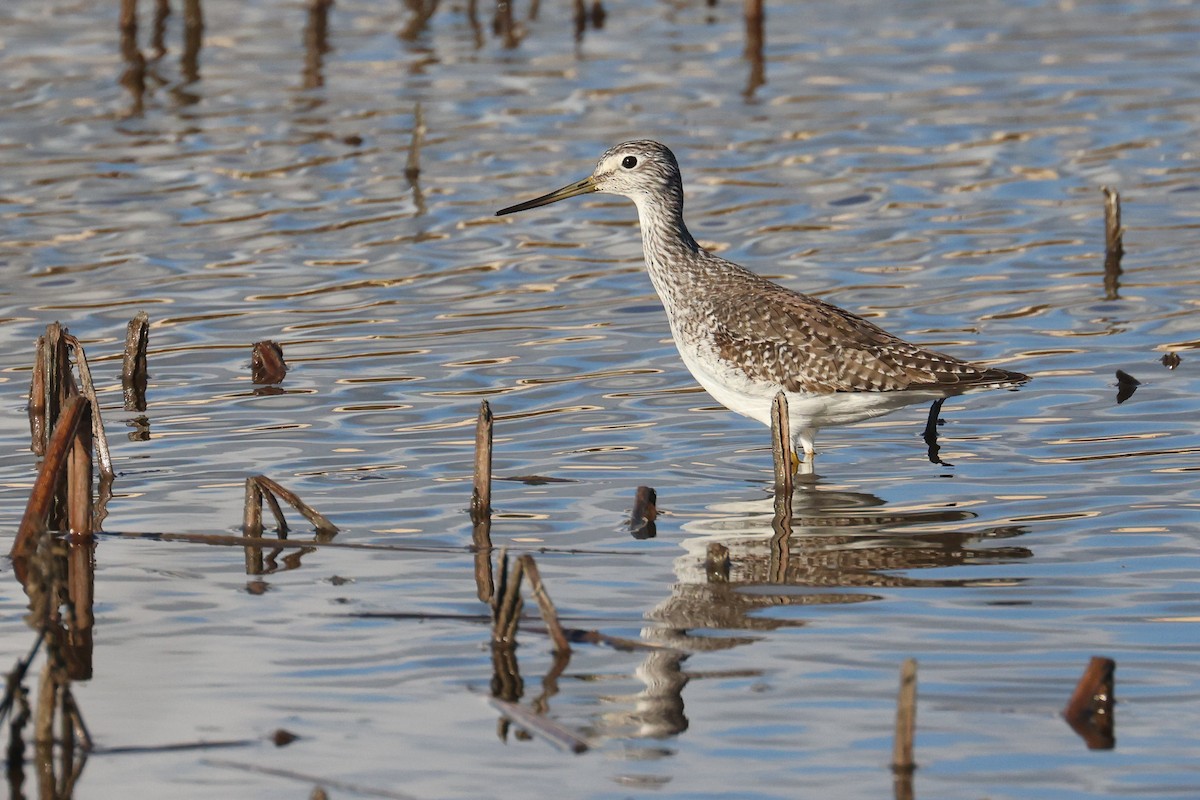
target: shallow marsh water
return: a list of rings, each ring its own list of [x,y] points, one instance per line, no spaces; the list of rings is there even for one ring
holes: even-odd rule
[[[881,797],[891,792],[890,736],[899,663],[911,655],[921,662],[915,793],[923,798],[1195,797],[1200,791],[1199,556],[1198,312],[1200,12],[1187,3],[768,3],[764,84],[749,95],[741,4],[627,2],[576,42],[568,4],[546,4],[513,49],[447,5],[414,37],[397,37],[412,17],[396,6],[341,0],[330,12],[329,53],[305,59],[306,9],[293,3],[207,3],[196,81],[185,78],[179,9],[167,20],[167,53],[150,64],[143,112],[133,114],[113,7],[19,0],[0,7],[0,524],[15,531],[35,472],[24,413],[34,339],[59,319],[89,346],[119,474],[96,553],[95,675],[75,692],[101,747],[249,738],[283,727],[303,737],[288,747],[98,755],[87,760],[75,797],[304,797],[311,783],[243,768],[246,764],[415,797]],[[683,370],[643,269],[632,204],[601,195],[497,220],[494,210],[584,176],[606,146],[636,136],[665,140],[681,158],[692,233],[728,258],[872,318],[906,338],[1034,375],[1021,391],[972,395],[946,404],[940,467],[925,459],[922,408],[820,435],[819,477],[799,489],[790,562],[770,570],[770,459],[766,430],[714,406]],[[579,646],[549,702],[550,714],[594,743],[582,757],[496,733],[487,625],[451,618],[477,614],[468,514],[474,414],[482,397],[496,410],[496,475],[569,479],[542,485],[496,481],[495,544],[595,551],[537,556],[548,588],[569,625],[681,647],[687,658]],[[123,537],[131,532],[237,532],[245,476],[266,472],[342,526],[338,541],[440,546],[445,552],[319,551],[252,581],[239,550]],[[1090,752],[1057,715],[1091,654],[1117,660],[1116,749]],[[140,308],[152,317],[147,440],[121,406],[119,354],[127,320]],[[1118,285],[1104,283],[1101,185],[1122,191],[1127,251]],[[278,396],[255,395],[247,374],[251,342],[275,338],[292,367]],[[26,653],[25,595],[9,570],[0,588],[0,655]],[[528,705],[552,663],[547,640],[524,632],[517,652]],[[623,524],[638,484],[658,489],[657,538],[634,541]],[[732,585],[708,584],[703,553],[712,540],[732,550]],[[418,102],[428,129],[416,183],[403,174]],[[1116,368],[1143,381],[1131,399],[1116,405]],[[151,58],[146,8],[138,42]]]

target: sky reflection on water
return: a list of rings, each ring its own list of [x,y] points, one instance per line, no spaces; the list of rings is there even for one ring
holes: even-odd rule
[[[343,527],[339,542],[424,544],[439,551],[388,553],[323,548],[250,583],[240,551],[105,535],[96,549],[95,675],[76,690],[94,737],[104,746],[258,737],[283,726],[304,737],[286,748],[96,756],[86,765],[76,796],[293,797],[305,784],[227,766],[235,761],[419,797],[704,795],[881,797],[892,786],[888,751],[898,666],[909,655],[921,661],[915,792],[922,797],[1194,797],[1200,789],[1196,747],[1197,402],[1196,99],[1198,13],[1175,3],[767,4],[764,83],[751,94],[740,3],[616,5],[577,41],[569,4],[548,4],[505,37],[445,6],[417,31],[412,11],[352,0],[331,7],[325,49],[303,7],[206,3],[203,37],[186,39],[183,8],[165,20],[165,55],[154,58],[152,9],[143,8],[136,45],[147,62],[144,95],[136,101],[112,8],[19,0],[0,9],[0,384],[0,516],[15,531],[34,475],[24,409],[35,338],[55,319],[83,338],[93,362],[118,471],[106,531],[237,532],[245,476],[266,471]],[[789,552],[771,550],[768,436],[693,389],[644,272],[632,205],[612,198],[579,199],[512,220],[493,211],[584,175],[609,144],[646,135],[667,141],[682,161],[692,233],[723,256],[868,317],[908,339],[1032,374],[1023,389],[955,399],[943,411],[941,467],[925,459],[922,409],[823,434],[818,478],[800,492]],[[471,576],[470,474],[475,411],[482,397],[496,410],[496,476],[550,476],[568,482],[495,482],[495,543],[598,552],[537,555],[543,578],[567,624],[680,649],[631,653],[583,645],[555,681],[547,642],[523,632],[517,656],[526,694],[600,751],[574,758],[511,735],[501,744],[487,697],[494,665]],[[1056,715],[1091,654],[1117,659],[1117,749],[1091,753]],[[127,320],[141,308],[151,315],[148,438],[121,406],[118,356]],[[255,395],[248,376],[250,344],[278,340],[291,367],[280,396]],[[1105,282],[1101,185],[1121,190],[1126,230],[1122,274]],[[28,650],[24,595],[7,580],[0,634],[12,659]],[[633,541],[625,522],[638,484],[658,489],[657,539]],[[728,583],[710,582],[703,561],[709,541],[727,544],[733,559]],[[427,131],[417,178],[404,174],[419,102]],[[1133,397],[1116,405],[1118,368],[1142,381]],[[357,612],[429,614],[429,619],[354,618]]]

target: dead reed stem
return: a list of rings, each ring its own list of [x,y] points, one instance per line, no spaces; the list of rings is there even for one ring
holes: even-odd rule
[[[89,540],[93,533],[93,440],[91,423],[94,418],[94,406],[92,402],[86,402],[83,408],[83,418],[75,427],[68,456],[66,493],[67,501],[67,514],[69,529],[75,538],[82,537]]]
[[[70,395],[77,393],[71,371],[65,338],[66,330],[56,322],[48,325],[44,335],[38,338],[35,360],[35,375],[31,380],[31,390],[29,406],[32,439],[31,448],[36,455],[44,456],[48,439],[53,431],[63,404]]]
[[[90,421],[93,432],[95,451],[101,475],[114,476],[110,452],[99,409],[99,405],[84,348],[77,338],[64,332],[63,338],[75,352],[76,367],[80,375],[81,393],[91,402],[91,414]]]
[[[554,643],[554,649],[555,653],[569,654],[571,650],[567,637],[559,621],[556,609],[541,579],[539,571],[531,555],[525,554],[518,559],[528,577],[533,595],[538,604],[542,618]]]
[[[477,522],[491,514],[491,501],[493,428],[494,422],[492,411],[486,400],[481,400],[476,427],[475,445],[474,484],[471,506],[472,519]]]
[[[47,375],[46,360],[48,356],[47,338],[43,336],[38,338],[35,351],[35,362],[30,384],[28,409],[31,437],[31,451],[40,457],[44,455],[47,436],[47,400],[46,379]]]
[[[48,443],[42,465],[34,485],[10,553],[15,558],[31,554],[36,543],[37,536],[50,527],[50,516],[65,480],[78,429],[86,420],[89,403],[86,398],[76,395],[68,399]]]
[[[1120,286],[1120,277],[1122,273],[1121,260],[1124,253],[1123,244],[1123,230],[1121,222],[1120,194],[1106,186],[1101,189],[1104,197],[1105,225],[1105,243],[1104,282],[1106,301],[1118,299]]]
[[[788,404],[784,392],[779,391],[772,402],[771,429],[774,472],[774,509],[772,547],[772,573],[778,573],[780,582],[785,573],[789,555],[790,538],[792,533],[794,475],[798,465],[792,447]]]
[[[331,537],[338,532],[338,528],[294,493],[265,476],[259,475],[246,478],[243,517],[243,535],[241,543],[245,548],[247,574],[256,575],[263,573],[264,563],[261,545],[256,544],[261,540],[263,531],[262,520],[262,506],[264,501],[268,504],[276,521],[279,540],[271,544],[277,548],[287,537],[288,527],[281,507],[277,498],[281,498],[298,511],[314,526],[318,539]],[[250,539],[257,540],[253,544]]]
[[[247,478],[245,484],[245,492],[243,516],[243,538],[262,539],[262,491],[257,482],[252,478]],[[263,557],[261,548],[248,546],[245,549],[246,570],[247,574],[254,575],[263,574]]]
[[[273,480],[262,475],[253,478],[263,490],[269,492],[290,505],[310,522],[319,534],[332,535],[338,532],[339,528],[292,492]],[[273,504],[273,510],[278,508],[278,504]],[[278,513],[282,518],[282,511]]]
[[[251,375],[253,383],[261,385],[277,384],[283,381],[288,368],[284,359],[282,348],[278,343],[270,340],[265,340],[256,343],[252,346],[251,363]]]
[[[146,392],[148,376],[147,357],[149,328],[148,315],[145,311],[139,311],[130,321],[127,326],[127,332],[122,364],[122,381],[125,409],[133,411],[146,411]]]
[[[1105,233],[1106,253],[1115,253],[1118,257],[1124,253],[1123,246],[1123,229],[1121,223],[1120,193],[1106,186],[1102,190],[1105,206]]]
[[[916,715],[917,685],[917,663],[915,659],[909,658],[902,663],[900,677],[900,686],[897,703],[892,768],[895,773],[912,773],[916,767],[914,760],[914,742]]]
[[[323,70],[323,57],[330,49],[328,42],[328,10],[333,4],[333,0],[308,0],[308,17],[304,34],[305,56],[305,64],[302,75],[302,84],[304,88],[316,88],[324,85]]]
[[[744,55],[751,66],[746,87],[743,92],[746,97],[752,96],[758,88],[766,83],[764,51],[765,35],[763,0],[744,0],[744,9],[746,40]]]
[[[789,411],[785,394],[781,390],[773,399],[771,423],[772,447],[774,466],[775,490],[776,494],[785,494],[790,496],[793,490],[793,476],[796,468],[791,446]]]

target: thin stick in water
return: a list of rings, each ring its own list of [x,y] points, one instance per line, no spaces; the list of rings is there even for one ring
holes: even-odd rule
[[[477,522],[491,514],[492,450],[494,420],[489,404],[482,399],[477,420],[475,442],[474,485],[471,506],[472,519]]]
[[[88,400],[82,396],[76,395],[68,399],[46,449],[46,453],[27,505],[10,553],[14,557],[32,554],[37,535],[47,529],[49,516],[59,487],[66,472],[68,460],[78,427],[85,422]]]
[[[1122,273],[1121,260],[1124,253],[1123,244],[1123,230],[1121,223],[1120,194],[1106,186],[1101,189],[1104,196],[1105,216],[1105,268],[1104,279],[1105,295],[1107,300],[1114,300],[1119,298],[1120,278]]]
[[[319,534],[329,535],[338,533],[339,528],[292,492],[273,480],[263,475],[258,475],[253,478],[263,490],[267,491],[288,503],[311,523]]]
[[[94,441],[94,447],[101,475],[110,477],[114,476],[110,452],[100,413],[100,408],[85,351],[77,338],[64,332],[63,339],[74,349],[76,365],[80,377],[81,391],[91,404],[90,422],[92,426]]]
[[[916,767],[913,756],[916,715],[917,685],[917,661],[908,657],[901,667],[899,696],[898,694],[892,768],[895,773],[912,773]]]
[[[791,446],[789,411],[786,396],[782,390],[775,395],[772,406],[771,429],[774,466],[775,488],[776,494],[785,494],[790,496],[793,490],[793,477],[795,466]]]
[[[556,609],[542,581],[537,567],[531,555],[526,554],[519,557],[524,572],[528,575],[532,593],[537,602],[544,622],[551,638],[554,642],[556,653],[569,654],[571,650],[567,637],[559,621]]]

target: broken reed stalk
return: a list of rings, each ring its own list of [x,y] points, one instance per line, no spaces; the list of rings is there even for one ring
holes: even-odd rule
[[[744,55],[750,65],[750,71],[744,95],[750,98],[758,88],[766,83],[765,74],[765,60],[763,55],[765,36],[763,0],[745,0],[744,9],[746,40]]]
[[[93,423],[96,418],[94,400],[83,405],[83,417],[75,428],[68,455],[66,495],[68,528],[75,537],[90,538],[93,533],[93,449],[100,452],[100,443],[93,440]]]
[[[264,566],[262,550],[257,540],[261,540],[263,532],[262,517],[262,506],[264,501],[268,504],[276,521],[279,540],[286,540],[288,528],[283,512],[277,498],[282,499],[304,516],[315,528],[318,538],[333,536],[339,529],[325,517],[299,498],[296,494],[263,475],[246,478],[243,514],[243,535],[247,574],[255,575],[262,574]],[[247,539],[255,539],[251,544]]]
[[[261,539],[263,531],[262,524],[262,491],[257,482],[252,478],[247,478],[245,484],[245,491],[243,515],[243,537]],[[263,572],[263,557],[261,548],[247,546],[245,550],[246,572],[250,575],[257,575]]]
[[[773,524],[774,532],[771,542],[773,563],[777,569],[785,571],[789,556],[788,549],[792,531],[794,476],[798,466],[792,447],[788,404],[784,392],[779,391],[772,402],[771,428],[774,475],[774,509]]]
[[[75,351],[76,367],[80,375],[81,391],[91,403],[91,421],[100,474],[112,478],[115,474],[112,467],[111,456],[99,410],[99,405],[85,351],[77,338],[64,332],[64,339]]]
[[[1120,196],[1118,192],[1106,186],[1102,188],[1105,208],[1105,244],[1104,283],[1106,300],[1115,300],[1119,297],[1120,277],[1122,273],[1121,260],[1124,253],[1123,244],[1123,230],[1121,224]]]
[[[263,490],[286,502],[309,521],[313,526],[318,534],[330,535],[338,533],[339,528],[292,492],[273,480],[263,475],[259,475],[252,478]],[[276,512],[279,518],[283,518],[277,503],[272,502],[272,510]]]
[[[782,390],[773,399],[771,423],[772,447],[774,466],[775,490],[776,494],[785,494],[790,496],[793,490],[793,477],[796,466],[791,444],[789,413],[786,396]]]
[[[46,442],[47,409],[46,370],[45,363],[48,352],[46,337],[38,337],[35,350],[35,361],[30,383],[28,409],[31,439],[30,450],[40,457],[44,455]]]
[[[37,339],[34,374],[31,379],[29,405],[31,436],[31,449],[37,456],[44,456],[48,440],[54,429],[63,404],[69,396],[77,392],[71,371],[65,338],[66,331],[58,322],[47,325],[45,333]]]
[[[1123,245],[1123,231],[1121,223],[1120,193],[1104,185],[1101,190],[1104,196],[1105,212],[1105,240],[1106,254],[1114,254],[1118,258],[1124,254]]]
[[[308,0],[308,18],[304,33],[305,55],[305,64],[302,74],[302,84],[304,88],[316,88],[324,85],[323,72],[323,57],[330,49],[328,43],[328,12],[334,0]]]
[[[569,654],[571,650],[567,637],[559,621],[556,609],[542,581],[537,567],[531,555],[526,554],[519,557],[524,573],[528,575],[531,589],[551,638],[555,645],[554,652],[562,654]]]
[[[911,774],[916,768],[913,755],[916,715],[917,685],[917,663],[915,659],[909,658],[902,663],[900,677],[900,687],[897,702],[892,768],[896,774]]]
[[[88,399],[76,394],[68,399],[48,443],[42,465],[32,491],[10,553],[14,558],[31,554],[36,543],[36,537],[48,528],[50,516],[64,480],[71,468],[82,469],[84,460],[76,454],[77,435],[81,426],[87,426],[90,420]],[[82,511],[68,503],[68,518],[74,523],[83,524],[80,518]],[[91,534],[89,499],[86,529],[77,532]],[[82,477],[75,477],[71,484],[82,481]],[[90,485],[90,457],[88,463]]]
[[[645,486],[639,486],[636,491],[634,504],[630,519],[630,532],[635,538],[642,539],[652,538],[656,535],[655,524],[657,516],[657,497],[656,492],[653,488]]]
[[[271,340],[266,340],[255,343],[252,348],[251,365],[251,372],[252,382],[256,384],[276,384],[282,382],[288,369],[284,359],[281,345]]]
[[[405,168],[405,177],[411,182],[415,182],[420,176],[420,151],[426,131],[423,112],[421,104],[417,101],[414,111],[414,121],[412,135]]]
[[[471,505],[471,513],[473,521],[477,522],[491,515],[492,450],[494,418],[487,400],[481,400],[477,421],[475,441],[474,484]]]
[[[122,381],[125,409],[133,411],[146,411],[146,392],[148,375],[147,362],[148,334],[148,314],[144,311],[140,311],[128,322],[126,340],[122,365]]]
[[[1112,749],[1115,745],[1115,720],[1113,714],[1115,661],[1106,657],[1093,656],[1075,688],[1062,713],[1068,723],[1085,741],[1089,749]]]

